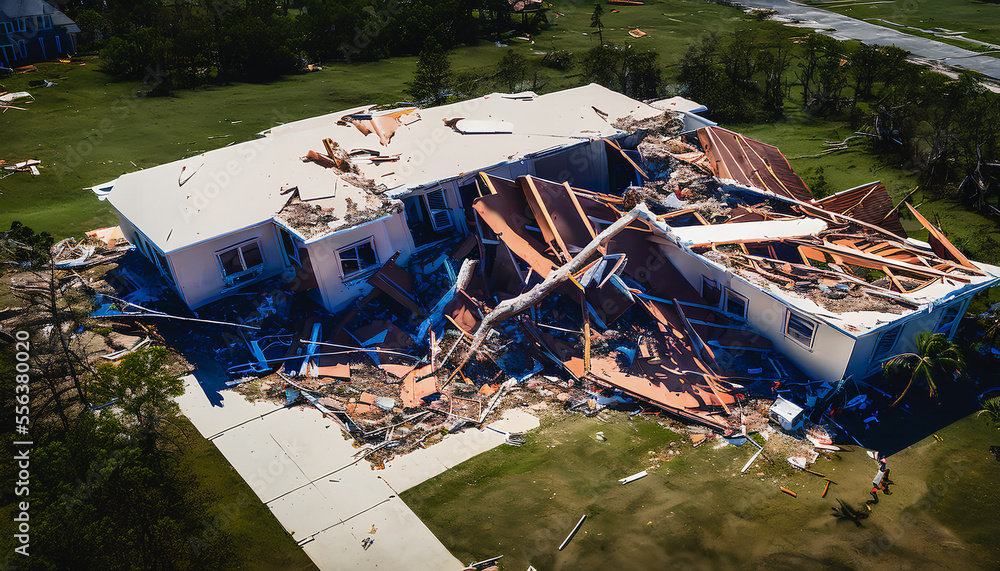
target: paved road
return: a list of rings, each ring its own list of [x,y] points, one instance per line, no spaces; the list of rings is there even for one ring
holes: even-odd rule
[[[776,10],[779,16],[792,22],[797,27],[811,28],[840,40],[855,39],[871,44],[895,45],[918,57],[943,63],[954,67],[974,70],[1000,81],[1000,59],[979,54],[944,43],[908,34],[889,28],[820,9],[806,6],[786,0],[739,0],[748,7],[770,9]],[[826,31],[832,27],[835,31]]]

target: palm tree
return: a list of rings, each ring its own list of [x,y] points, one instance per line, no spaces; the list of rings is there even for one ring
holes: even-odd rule
[[[917,353],[907,353],[895,356],[883,365],[883,373],[887,378],[896,379],[908,376],[909,380],[903,391],[890,406],[895,407],[903,398],[915,383],[922,382],[927,385],[930,397],[935,397],[938,393],[936,382],[948,376],[955,378],[964,364],[959,348],[943,334],[924,332],[916,335]]]

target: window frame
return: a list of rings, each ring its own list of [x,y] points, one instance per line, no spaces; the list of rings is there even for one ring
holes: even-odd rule
[[[818,322],[808,318],[803,315],[788,309],[786,312],[783,329],[783,335],[787,338],[797,343],[807,349],[812,351],[818,328]],[[789,333],[789,326],[792,321],[793,317],[797,320],[805,323],[811,325],[811,333],[809,337],[808,344],[797,336]]]
[[[445,187],[438,187],[427,192],[421,195],[421,199],[429,215],[429,221],[434,232],[443,232],[455,226]],[[446,223],[439,224],[438,216],[439,212],[446,219]],[[432,204],[432,200],[437,204],[440,199],[440,208],[433,208]]]
[[[895,326],[880,332],[876,338],[876,342],[874,346],[870,360],[870,365],[874,368],[887,359],[893,356],[893,351],[898,344],[905,324],[899,324]],[[892,343],[884,352],[880,353],[879,348],[884,338],[891,333],[896,333]]]
[[[723,302],[724,287],[720,285],[718,281],[711,279],[706,276],[702,275],[701,291],[700,293],[703,301],[707,304],[719,307]],[[705,294],[707,287],[711,287],[718,291],[718,298],[713,305],[710,303]]]
[[[727,312],[738,316],[745,320],[747,319],[749,302],[747,297],[734,291],[730,287],[725,287],[725,305],[724,310]],[[730,311],[729,303],[732,298],[735,298],[743,302],[743,313],[740,314]]]
[[[267,261],[262,248],[260,237],[248,239],[223,249],[217,250],[214,254],[220,272],[223,280],[228,286],[235,285],[240,277],[251,274],[266,267]],[[221,256],[234,250],[236,250],[238,254],[237,258],[244,269],[240,271],[227,274],[225,266],[222,261]],[[261,263],[251,266],[247,266],[244,256],[243,248],[251,245],[256,246],[261,259]]]
[[[289,231],[280,225],[275,225],[277,236],[277,240],[282,252],[283,258],[287,265],[302,267],[301,257],[295,236]],[[289,245],[285,241],[286,236],[293,251],[291,254],[288,250]]]
[[[944,310],[934,329],[934,333],[943,333],[950,339],[955,326],[960,320],[963,314],[962,309],[963,303],[962,301],[958,301],[944,307]],[[950,309],[955,309],[956,312],[948,324],[948,330],[945,332],[940,331],[945,324],[945,320]]]
[[[381,264],[374,235],[368,237],[345,246],[337,248],[335,252],[343,281],[352,280],[378,269]],[[370,245],[376,261],[371,265],[362,267],[359,263],[359,269],[350,273],[346,273],[344,267],[344,261],[341,254],[349,250],[356,250],[357,259],[360,263],[361,257],[357,252],[357,248],[366,244]]]

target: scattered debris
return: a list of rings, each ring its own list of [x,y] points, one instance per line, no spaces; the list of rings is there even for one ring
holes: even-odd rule
[[[580,519],[576,525],[558,548],[558,551],[562,551],[569,543],[573,538],[586,519],[587,517],[585,513]]]
[[[628,477],[617,480],[624,485],[630,483],[643,478],[647,476],[647,471],[644,470],[640,472]]]

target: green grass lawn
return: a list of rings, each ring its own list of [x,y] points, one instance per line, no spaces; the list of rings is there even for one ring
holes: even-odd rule
[[[15,219],[39,231],[47,231],[58,237],[81,234],[85,230],[117,223],[109,207],[81,188],[109,181],[124,173],[146,168],[251,138],[258,132],[274,125],[338,110],[365,102],[387,103],[404,99],[402,82],[412,76],[413,60],[387,61],[355,66],[347,65],[332,66],[321,72],[289,77],[281,81],[262,85],[241,84],[179,91],[172,97],[136,97],[143,86],[134,82],[116,82],[98,70],[99,59],[83,58],[87,65],[39,64],[39,72],[0,79],[8,91],[28,90],[36,101],[23,105],[28,111],[10,110],[0,116],[0,129],[4,134],[0,158],[12,163],[31,158],[42,160],[41,176],[19,173],[0,181],[0,227],[5,228]],[[58,80],[58,85],[50,88],[30,88],[27,82],[41,78]]]
[[[99,59],[88,56],[80,60],[87,65],[50,63],[38,65],[38,72],[0,79],[6,91],[30,91],[36,100],[22,105],[27,111],[10,110],[0,116],[0,158],[11,164],[28,159],[42,160],[41,176],[18,173],[0,182],[0,228],[7,228],[13,219],[60,238],[117,222],[109,207],[81,189],[111,180],[127,172],[147,168],[253,137],[255,133],[277,124],[368,103],[391,103],[407,99],[405,83],[412,78],[416,58],[395,58],[367,64],[330,64],[321,72],[293,76],[268,84],[239,84],[178,91],[171,97],[143,97],[148,87],[136,82],[119,82],[99,71]],[[626,42],[659,50],[668,78],[676,74],[674,67],[691,41],[708,32],[726,32],[749,26],[765,28],[780,34],[798,33],[773,22],[755,22],[736,9],[694,0],[676,1],[621,8],[613,15],[609,5],[604,17],[605,41]],[[566,15],[555,19],[553,26],[530,42],[514,39],[503,40],[537,65],[542,53],[555,48],[580,53],[597,44],[590,25],[591,1],[565,0],[556,9]],[[487,75],[506,50],[486,41],[456,50],[451,57],[455,73],[473,70]],[[581,84],[578,68],[565,73],[543,69],[543,93]],[[58,82],[53,88],[31,88],[28,82],[44,79]],[[636,26],[650,34],[635,40],[626,31]]]
[[[467,563],[501,555],[505,569],[625,569],[842,568],[994,567],[1000,560],[1000,553],[993,538],[999,531],[994,511],[1000,498],[994,484],[1000,467],[986,449],[994,437],[981,420],[971,416],[939,432],[945,442],[928,438],[891,458],[893,494],[883,498],[860,527],[830,515],[838,497],[863,510],[875,464],[859,449],[822,458],[811,468],[837,482],[823,499],[824,479],[793,470],[781,457],[771,466],[761,459],[743,475],[738,472],[755,450],[751,445],[717,447],[717,439],[692,449],[690,441],[647,419],[621,420],[613,425],[573,415],[547,422],[520,448],[502,446],[478,456],[402,494],[403,499],[460,560]],[[583,514],[589,516],[571,543],[561,553],[557,548]],[[650,462],[650,451],[679,450],[670,462]],[[623,486],[616,479],[650,468],[648,477]],[[794,498],[779,491],[782,486],[798,494]],[[975,502],[967,517],[963,507],[967,501]],[[594,439],[596,431],[603,431],[606,441]]]
[[[876,18],[927,30],[942,28],[952,31],[965,32],[967,37],[984,42],[1000,45],[1000,4],[994,4],[973,0],[901,0],[874,2],[869,0],[853,1],[841,1],[805,1],[809,5],[822,8],[861,20]],[[901,30],[907,33],[924,36],[978,52],[975,44],[958,40],[952,40],[919,33],[912,30]],[[899,28],[880,22],[871,22],[876,24],[899,30]]]

